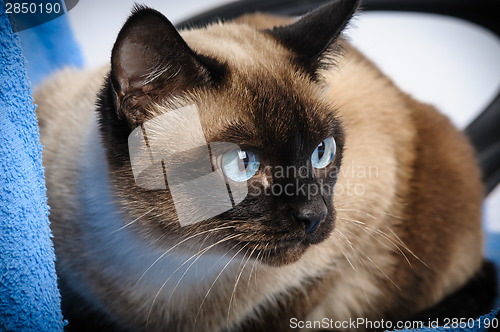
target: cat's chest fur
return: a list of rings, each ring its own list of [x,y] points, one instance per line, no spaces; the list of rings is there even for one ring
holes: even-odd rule
[[[253,259],[241,255],[237,257],[231,251],[225,254],[202,251],[194,254],[186,253],[173,246],[161,249],[147,242],[133,225],[135,221],[121,212],[114,201],[106,158],[99,135],[97,119],[91,115],[83,133],[80,153],[75,156],[81,162],[76,167],[78,176],[71,189],[79,207],[74,213],[79,220],[79,249],[85,252],[86,259],[79,276],[71,276],[74,287],[84,294],[88,294],[87,300],[97,306],[103,299],[93,297],[97,286],[97,294],[116,291],[116,302],[108,304],[120,307],[124,296],[135,312],[142,311],[146,321],[135,322],[138,326],[145,324],[151,329],[167,323],[165,312],[172,316],[178,316],[180,326],[185,327],[197,323],[191,327],[197,329],[209,324],[231,326],[235,318],[255,315],[255,306],[265,306],[285,296],[290,288],[301,288],[306,280],[323,274],[321,260],[278,269],[265,269]],[[362,308],[365,298],[379,295],[380,291],[373,281],[373,272],[368,273],[363,266],[358,264],[351,269],[337,274],[336,304],[326,303],[325,307],[319,305],[311,315],[311,319],[333,313],[338,320],[347,319]],[[386,265],[391,259],[376,257],[374,264]],[[354,287],[360,291],[343,292],[344,287]],[[319,249],[310,256],[324,254]],[[127,294],[120,294],[123,288],[127,288]],[[126,313],[129,307],[122,307],[121,311]],[[87,271],[100,271],[97,275]],[[204,315],[198,317],[204,308]],[[152,211],[144,211],[145,216]]]

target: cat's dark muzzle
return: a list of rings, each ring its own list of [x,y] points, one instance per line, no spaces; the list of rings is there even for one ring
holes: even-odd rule
[[[335,213],[328,213],[325,217],[315,228],[312,232],[303,227],[299,226],[286,233],[282,232],[274,234],[267,234],[262,242],[256,245],[256,249],[253,254],[254,258],[257,258],[266,264],[273,266],[279,266],[293,263],[299,260],[309,247],[320,243],[327,239],[330,235],[334,228]],[[249,242],[248,245],[253,246]]]

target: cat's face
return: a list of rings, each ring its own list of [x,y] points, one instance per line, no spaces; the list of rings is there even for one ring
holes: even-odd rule
[[[130,218],[138,221],[133,226],[154,239],[156,244],[172,246],[182,242],[179,248],[196,253],[206,249],[246,253],[272,265],[280,265],[296,261],[309,246],[319,243],[328,237],[335,225],[334,188],[342,158],[344,138],[341,124],[335,116],[336,106],[325,102],[322,97],[323,88],[319,71],[334,53],[336,39],[357,6],[355,1],[337,1],[315,11],[290,26],[263,31],[235,24],[214,25],[204,29],[185,32],[183,39],[165,17],[150,9],[137,9],[121,31],[113,50],[110,83],[101,96],[101,126],[110,164],[111,177],[116,187],[117,199]],[[164,189],[152,190],[135,182],[128,136],[137,128],[134,133],[148,133],[157,150],[168,149],[169,145],[182,152],[182,158],[174,162],[162,160],[162,165],[167,178],[169,165],[174,164],[186,174],[196,171],[208,151],[208,161],[214,176],[210,183],[224,184],[228,192],[243,185],[245,195],[239,199],[231,196],[231,207],[215,215],[206,212],[212,208],[196,200],[202,196],[216,206],[219,192],[205,183],[172,189],[178,179],[170,177]],[[200,124],[204,143],[196,148],[185,149],[172,143],[176,136],[195,135],[196,128],[192,125],[180,125],[178,134],[173,133],[174,124],[148,132],[148,122],[187,106],[196,110],[197,117],[193,123]],[[183,224],[186,214],[198,222]],[[174,117],[163,117],[169,121],[177,121]]]

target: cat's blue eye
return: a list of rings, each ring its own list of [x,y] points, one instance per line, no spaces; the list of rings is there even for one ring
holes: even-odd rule
[[[222,156],[222,170],[225,176],[231,180],[238,182],[246,181],[255,175],[259,168],[260,162],[256,154],[250,151],[237,149],[224,153]]]
[[[336,145],[335,141],[333,137],[328,137],[316,147],[311,157],[311,161],[313,168],[320,169],[324,168],[330,164],[334,158],[336,150]]]

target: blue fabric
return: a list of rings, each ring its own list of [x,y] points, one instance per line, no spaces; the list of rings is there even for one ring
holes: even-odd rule
[[[58,69],[69,66],[76,67],[82,67],[83,60],[79,46],[74,40],[70,24],[65,14],[44,24],[22,31],[18,33],[20,38],[22,51],[27,60],[26,69],[32,85],[36,86],[46,77]]]
[[[48,207],[46,203],[46,192],[41,157],[42,147],[40,143],[36,116],[29,84],[25,70],[25,61],[22,55],[17,36],[12,32],[3,1],[0,0],[0,330],[19,331],[63,331],[63,322],[60,307],[60,297],[58,289],[54,263],[55,258],[52,244],[48,218]]]

